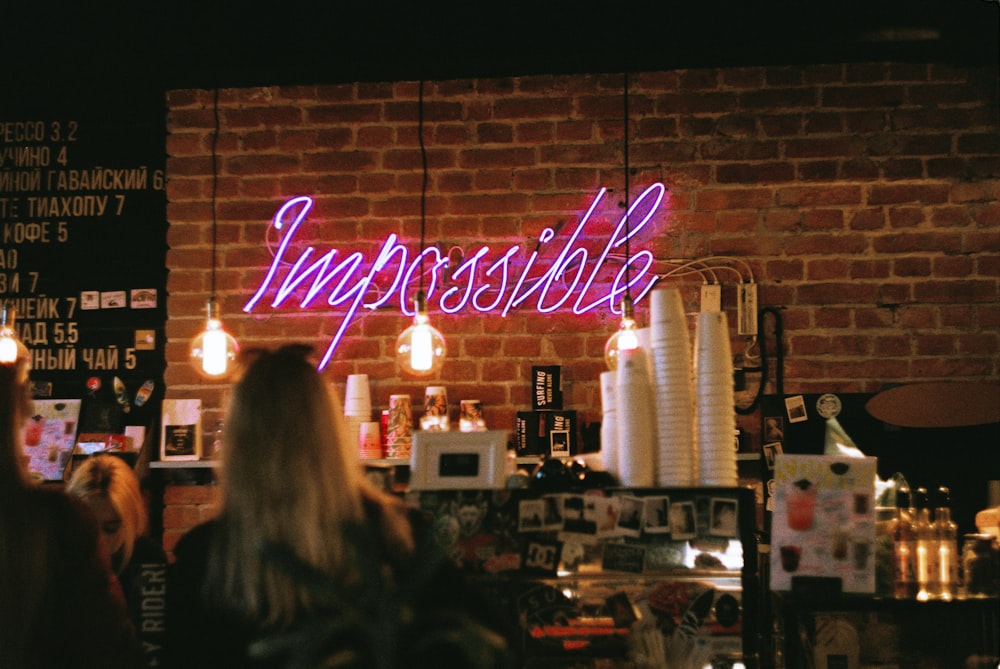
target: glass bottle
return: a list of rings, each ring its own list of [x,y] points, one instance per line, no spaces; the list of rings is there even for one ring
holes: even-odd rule
[[[896,508],[895,517],[892,522],[893,570],[893,597],[900,599],[913,599],[918,592],[916,572],[916,538],[913,522],[913,511],[911,506],[911,490],[904,484],[896,488]]]
[[[996,596],[1000,590],[998,587],[996,558],[993,547],[993,537],[989,534],[973,534],[964,534],[963,557],[963,564],[964,582],[962,590],[963,594],[968,597],[983,597]]]
[[[929,496],[926,488],[920,487],[915,490],[914,497],[916,512],[914,523],[914,529],[916,537],[916,569],[918,586],[917,599],[922,602],[937,598],[940,588],[937,564],[937,541],[936,530],[931,514]]]
[[[936,492],[934,523],[937,537],[937,548],[938,598],[948,601],[954,598],[958,585],[958,560],[957,525],[952,518],[951,509],[950,489],[946,486],[940,486]]]

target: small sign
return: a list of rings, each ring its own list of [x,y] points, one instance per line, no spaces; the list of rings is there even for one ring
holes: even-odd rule
[[[793,455],[780,453],[775,455],[771,575],[773,590],[791,591],[792,579],[798,576],[840,578],[843,592],[873,593],[875,584],[875,527],[874,504],[877,459],[873,457],[855,458],[819,455]]]

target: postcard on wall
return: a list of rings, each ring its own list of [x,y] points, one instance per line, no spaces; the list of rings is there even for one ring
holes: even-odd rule
[[[843,592],[873,593],[875,584],[875,529],[874,502],[877,459],[873,457],[857,458],[817,455],[792,455],[780,453],[775,455],[772,537],[771,583],[774,590],[791,590],[793,577],[800,576],[840,578]]]
[[[29,472],[34,476],[48,481],[61,480],[75,443],[82,400],[36,400],[34,404],[33,415],[28,419],[22,435],[24,452],[28,459]]]
[[[162,403],[161,438],[160,460],[199,460],[202,452],[201,399],[164,399]]]

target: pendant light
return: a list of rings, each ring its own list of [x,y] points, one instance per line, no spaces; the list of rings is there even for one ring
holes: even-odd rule
[[[423,285],[424,274],[423,270],[426,221],[426,196],[428,177],[427,157],[423,136],[423,99],[424,81],[419,82],[418,105],[418,132],[423,174],[420,207],[420,267],[418,291],[414,299],[415,313],[413,323],[400,334],[396,342],[396,356],[401,369],[407,374],[420,377],[430,376],[439,372],[443,363],[447,350],[445,339],[441,333],[431,325],[427,313],[426,296]]]
[[[214,381],[225,380],[233,371],[239,347],[235,338],[225,330],[219,315],[219,308],[216,296],[217,234],[217,217],[216,213],[218,172],[217,167],[217,144],[220,128],[218,103],[219,91],[215,88],[213,105],[214,121],[214,132],[211,145],[212,183],[212,247],[211,292],[206,305],[206,320],[204,328],[190,343],[189,352],[189,359],[196,372],[205,380]]]
[[[605,347],[605,361],[609,370],[613,371],[617,369],[619,355],[621,351],[632,350],[638,347],[638,330],[634,315],[634,307],[630,291],[630,215],[629,132],[629,79],[627,71],[624,75],[624,148],[625,180],[624,185],[625,203],[625,263],[624,267],[625,283],[625,294],[622,299],[621,309],[622,317],[619,328],[607,341]]]
[[[15,308],[5,302],[0,311],[0,364],[9,365],[21,358],[28,357],[28,350],[18,337],[14,329],[15,317]]]

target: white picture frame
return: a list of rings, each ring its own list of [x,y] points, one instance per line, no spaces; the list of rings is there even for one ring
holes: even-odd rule
[[[507,475],[507,432],[502,430],[490,430],[478,432],[432,431],[414,431],[409,484],[412,490],[472,489],[500,489],[505,487]]]

